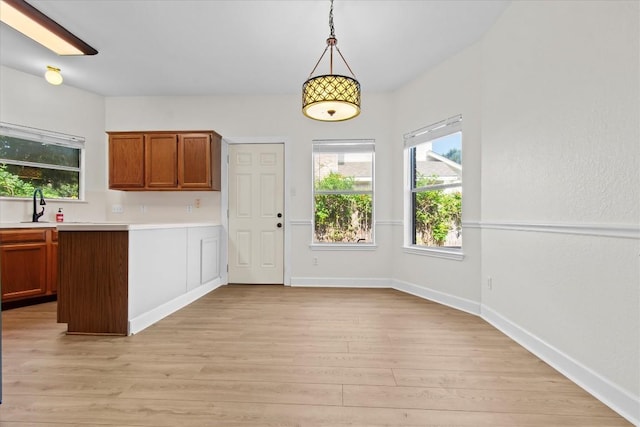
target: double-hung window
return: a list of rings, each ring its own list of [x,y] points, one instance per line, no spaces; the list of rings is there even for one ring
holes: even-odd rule
[[[0,123],[0,197],[31,197],[36,189],[41,189],[45,198],[54,199],[82,199],[82,164],[85,141],[82,137],[74,136],[16,125],[5,123]]]
[[[375,144],[373,140],[313,140],[313,201],[314,205],[313,244],[374,244],[374,238],[374,152]]]
[[[462,116],[458,115],[404,135],[406,187],[405,208],[406,215],[405,246],[420,249],[445,250],[451,252],[461,252],[462,248]]]

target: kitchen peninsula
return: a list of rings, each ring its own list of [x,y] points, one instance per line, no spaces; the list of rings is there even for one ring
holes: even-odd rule
[[[134,334],[192,302],[221,285],[220,268],[220,226],[212,223],[180,224],[72,223],[58,225],[58,323],[67,323],[67,332],[73,334],[93,334],[126,335]]]

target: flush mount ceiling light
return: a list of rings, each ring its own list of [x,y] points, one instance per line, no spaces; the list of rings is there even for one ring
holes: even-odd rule
[[[23,0],[0,0],[0,20],[16,30],[51,50],[59,55],[94,55],[99,52],[31,5]]]
[[[323,121],[342,121],[351,119],[359,115],[361,98],[360,84],[337,46],[333,20],[333,0],[331,0],[331,5],[329,17],[330,35],[323,53],[303,85],[303,114],[312,119]],[[333,55],[334,47],[340,57],[353,77],[333,74]],[[312,76],[328,49],[330,53],[330,74],[312,77]]]
[[[47,66],[47,70],[45,73],[45,78],[47,82],[53,85],[58,85],[62,84],[63,80],[63,78],[61,74],[60,73],[60,69],[55,67],[49,66]]]

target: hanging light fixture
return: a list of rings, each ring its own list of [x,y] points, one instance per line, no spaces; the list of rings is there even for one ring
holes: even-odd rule
[[[327,44],[320,58],[311,72],[308,79],[303,83],[302,110],[304,115],[312,119],[323,121],[342,121],[351,119],[359,115],[360,111],[361,96],[360,85],[350,67],[337,46],[333,20],[333,0],[331,0],[331,5],[329,17],[330,35],[327,40]],[[340,57],[353,77],[333,74],[333,59],[334,47]],[[328,49],[330,53],[330,74],[312,77],[312,76]]]
[[[47,66],[47,70],[45,73],[45,78],[47,82],[53,85],[58,85],[62,84],[63,80],[63,78],[60,72],[60,69],[55,67],[49,66]]]

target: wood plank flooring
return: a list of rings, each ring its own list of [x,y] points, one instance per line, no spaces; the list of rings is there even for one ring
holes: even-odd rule
[[[49,426],[187,426],[328,426],[424,426],[510,427],[521,426],[627,426],[631,424],[479,318],[393,290],[361,289],[323,289],[233,285],[222,287],[133,337],[101,337],[65,335],[65,325],[56,323],[56,302],[3,312],[3,402],[0,408],[0,427]]]

